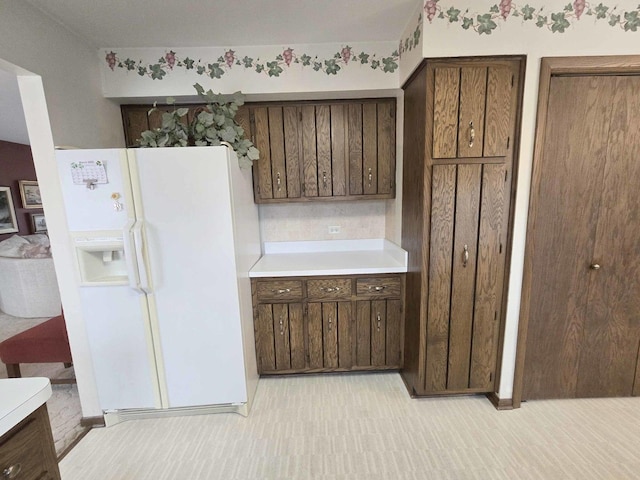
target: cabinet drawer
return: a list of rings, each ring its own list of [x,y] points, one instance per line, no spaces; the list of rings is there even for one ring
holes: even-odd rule
[[[361,296],[385,298],[390,297],[399,297],[401,293],[401,281],[400,277],[393,277],[377,278],[361,278],[357,280],[357,295]]]
[[[29,479],[54,478],[53,474],[47,471],[41,437],[42,432],[38,425],[37,421],[32,417],[7,434],[0,443],[0,473],[10,468],[21,473],[14,478],[29,480]]]
[[[258,281],[256,284],[256,288],[258,300],[297,300],[302,298],[302,281],[298,280],[278,280],[276,281]]]
[[[352,293],[351,284],[351,279],[347,278],[343,279],[332,279],[307,280],[307,291],[309,299],[337,299],[350,298]]]

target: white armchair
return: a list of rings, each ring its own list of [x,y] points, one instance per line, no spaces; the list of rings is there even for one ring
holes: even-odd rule
[[[9,315],[20,317],[53,317],[61,314],[61,303],[55,270],[52,258],[18,258],[0,257],[0,310]]]

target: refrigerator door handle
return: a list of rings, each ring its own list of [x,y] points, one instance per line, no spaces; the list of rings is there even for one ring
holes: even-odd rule
[[[135,255],[135,240],[133,234],[132,227],[134,222],[129,222],[125,228],[123,234],[123,238],[125,253],[125,260],[130,287],[139,293],[144,293],[140,287],[140,280],[138,271],[138,267]]]
[[[138,266],[139,284],[140,289],[145,293],[151,293],[151,287],[148,275],[144,252],[144,248],[146,244],[143,232],[144,226],[143,221],[139,220],[135,225],[133,229],[136,261]]]

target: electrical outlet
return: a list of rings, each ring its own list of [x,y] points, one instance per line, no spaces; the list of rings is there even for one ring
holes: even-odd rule
[[[328,229],[328,233],[331,234],[339,234],[341,229],[341,227],[336,225],[332,226],[329,226]]]

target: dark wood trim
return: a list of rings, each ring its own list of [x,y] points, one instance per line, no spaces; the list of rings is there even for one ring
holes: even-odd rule
[[[512,399],[503,399],[499,398],[497,394],[492,392],[486,395],[489,400],[494,406],[498,411],[507,410],[511,410],[514,408]]]
[[[53,385],[62,385],[75,384],[77,383],[76,378],[72,378],[66,379],[67,378],[62,378],[60,379],[50,379],[50,383]]]
[[[569,75],[582,74],[587,75],[640,74],[640,55],[627,56],[565,57],[554,57],[542,58],[539,81],[537,114],[529,205],[525,252],[520,311],[516,352],[516,359],[513,389],[513,408],[519,408],[522,401],[527,336],[530,310],[532,279],[532,261],[536,246],[529,240],[536,226],[534,221],[538,210],[538,192],[542,173],[540,165],[544,153],[543,149],[546,130],[546,126],[551,77],[557,75]]]
[[[87,427],[74,439],[74,441],[65,448],[60,454],[57,458],[58,463],[84,438],[91,430],[93,428]]]
[[[104,416],[94,416],[90,417],[82,417],[80,421],[81,426],[94,428],[92,427],[105,427],[106,425],[105,421]]]

